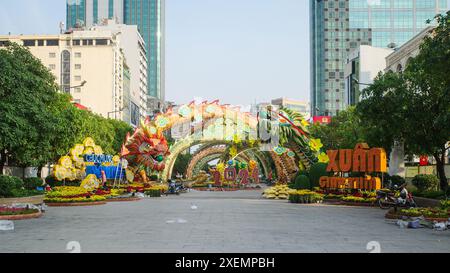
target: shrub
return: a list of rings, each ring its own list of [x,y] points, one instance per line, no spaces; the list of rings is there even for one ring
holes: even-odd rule
[[[444,209],[450,210],[450,200],[442,200],[441,203],[441,208]]]
[[[46,185],[47,183],[50,187],[65,186],[80,186],[81,183],[82,182],[77,180],[73,181],[59,181],[52,175],[50,175],[45,178]]]
[[[389,181],[390,180],[392,186],[396,185],[398,186],[402,185],[406,182],[404,178],[400,176],[396,175],[389,177]]]
[[[25,178],[23,181],[25,189],[30,190],[34,190],[38,187],[40,187],[43,185],[43,181],[41,178],[35,177],[31,177],[29,178]]]
[[[17,191],[21,190],[23,186],[23,182],[20,178],[12,176],[10,176],[0,175],[0,197],[5,197],[3,198],[11,197],[15,197],[14,192]]]
[[[151,189],[147,191],[146,190],[145,195],[146,195],[150,197],[161,197],[161,189]]]
[[[421,192],[425,191],[429,191],[436,190],[439,184],[439,179],[434,175],[426,175],[420,174],[422,175],[417,175],[413,178],[412,182],[415,187]]]
[[[299,175],[296,179],[295,181],[294,188],[298,190],[301,189],[311,189],[311,185],[310,181],[308,177],[304,175]]]
[[[433,199],[445,199],[446,195],[445,196],[445,192],[441,191],[425,191],[423,192],[414,192],[413,194],[419,197],[421,197]]]
[[[325,163],[316,163],[312,165],[309,171],[309,176],[310,182],[312,187],[319,187],[319,181],[322,176],[327,176],[328,174],[327,170],[326,172],[327,164]]]
[[[149,177],[150,181],[157,181],[158,180],[158,176],[156,175],[150,175]]]

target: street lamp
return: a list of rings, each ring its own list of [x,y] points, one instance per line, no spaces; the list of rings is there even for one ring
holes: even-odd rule
[[[80,85],[69,87],[69,89],[73,89],[85,86],[85,85],[87,82],[85,79]]]
[[[353,82],[357,84],[358,85],[368,86],[372,86],[374,84],[360,83],[356,78],[352,77]]]

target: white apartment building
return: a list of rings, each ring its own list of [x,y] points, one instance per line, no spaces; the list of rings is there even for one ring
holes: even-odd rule
[[[130,74],[130,111],[132,112],[138,107],[140,118],[145,118],[147,115],[146,109],[147,109],[147,57],[145,42],[138,30],[137,26],[133,25],[117,24],[115,20],[103,20],[100,24],[91,28],[92,31],[110,31],[116,35],[116,39],[123,51]]]
[[[373,47],[366,45],[360,45],[360,46],[351,51],[346,61],[344,76],[345,80],[345,99],[347,105],[355,105],[360,101],[362,92],[368,85],[372,84],[378,73],[384,71],[386,64],[386,57],[394,51],[394,49]]]
[[[126,62],[124,50],[121,45],[121,40],[118,34],[110,30],[82,30],[58,35],[12,35],[0,36],[0,45],[6,41],[13,42],[26,46],[34,56],[41,60],[44,65],[53,73],[62,92],[71,93],[74,102],[83,105],[93,112],[105,117],[124,121],[132,125],[138,125],[139,119],[145,117],[146,100],[141,101],[140,91],[135,91],[136,97],[131,90],[131,83],[132,77],[130,69]],[[136,105],[138,109],[134,109],[135,113],[133,113],[132,101],[137,101]]]

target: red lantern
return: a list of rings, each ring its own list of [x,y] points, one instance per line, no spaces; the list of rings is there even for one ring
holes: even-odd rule
[[[428,157],[427,155],[424,155],[420,156],[420,166],[428,166]]]

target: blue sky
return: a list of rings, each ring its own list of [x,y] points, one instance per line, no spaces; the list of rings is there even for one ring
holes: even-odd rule
[[[246,105],[255,102],[263,102],[280,96],[305,100],[309,98],[309,28],[308,1],[304,0],[166,0],[166,87],[167,99],[179,103],[188,102],[197,97],[210,100],[219,99],[225,103]],[[14,34],[57,33],[59,29],[59,22],[65,21],[65,0],[16,0],[0,2],[0,35],[10,32]]]

